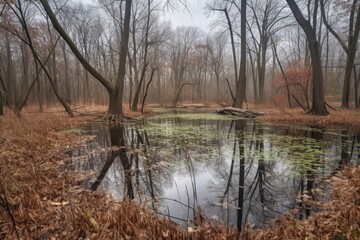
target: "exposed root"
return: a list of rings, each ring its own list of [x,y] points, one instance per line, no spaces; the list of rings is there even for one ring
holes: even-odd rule
[[[93,121],[98,122],[100,122],[108,124],[123,124],[129,121],[133,121],[138,119],[133,118],[123,115],[117,115],[105,114],[107,115],[103,115],[93,120]]]

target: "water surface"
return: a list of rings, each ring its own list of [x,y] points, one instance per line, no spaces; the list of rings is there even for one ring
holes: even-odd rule
[[[330,191],[328,180],[343,164],[357,164],[359,159],[360,135],[344,131],[285,125],[277,125],[257,123],[253,120],[236,120],[230,117],[205,113],[195,114],[183,113],[181,114],[159,114],[137,123],[114,126],[109,126],[98,124],[89,124],[84,130],[84,134],[95,136],[81,148],[71,152],[72,161],[68,168],[88,173],[88,179],[81,184],[95,191],[101,187],[117,200],[132,199],[147,204],[161,214],[181,223],[185,223],[194,219],[198,211],[202,211],[206,217],[240,228],[246,221],[258,227],[282,213],[292,210],[300,220],[307,217],[314,211],[319,211],[314,203],[328,200]]]

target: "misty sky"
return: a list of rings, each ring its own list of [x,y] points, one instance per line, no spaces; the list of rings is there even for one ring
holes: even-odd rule
[[[206,0],[189,0],[187,1],[188,7],[187,5],[188,9],[181,7],[175,10],[169,10],[164,13],[166,14],[162,14],[160,15],[166,19],[171,21],[174,28],[185,25],[186,26],[196,26],[206,31],[208,31],[210,27],[209,24],[211,23],[211,19],[208,19],[204,9],[206,5]]]
[[[172,10],[170,9],[160,13],[160,17],[164,20],[171,21],[173,28],[180,26],[196,26],[202,29],[207,32],[210,28],[209,24],[211,23],[211,19],[207,19],[207,15],[205,13],[206,0],[186,0],[187,9],[180,5],[177,9]],[[81,0],[82,2],[90,4],[97,2],[97,0]]]

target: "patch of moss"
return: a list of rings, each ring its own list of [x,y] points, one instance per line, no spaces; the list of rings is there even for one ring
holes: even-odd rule
[[[152,116],[147,119],[175,119],[173,118],[188,120],[235,120],[240,118],[233,116],[229,115],[225,115],[213,113],[166,113],[168,114],[164,114]]]
[[[68,129],[60,131],[61,132],[66,134],[81,135],[85,133],[86,131],[84,129],[80,128],[72,128]]]

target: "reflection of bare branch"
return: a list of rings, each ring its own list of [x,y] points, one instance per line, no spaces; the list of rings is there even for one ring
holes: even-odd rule
[[[4,4],[0,12],[0,15],[1,17],[5,9],[6,5]]]
[[[224,200],[228,192],[231,185],[232,177],[233,173],[233,169],[235,160],[236,150],[236,139],[234,139],[233,152],[231,164],[230,169],[229,177],[227,181],[227,185],[225,191],[223,195],[223,198]]]

